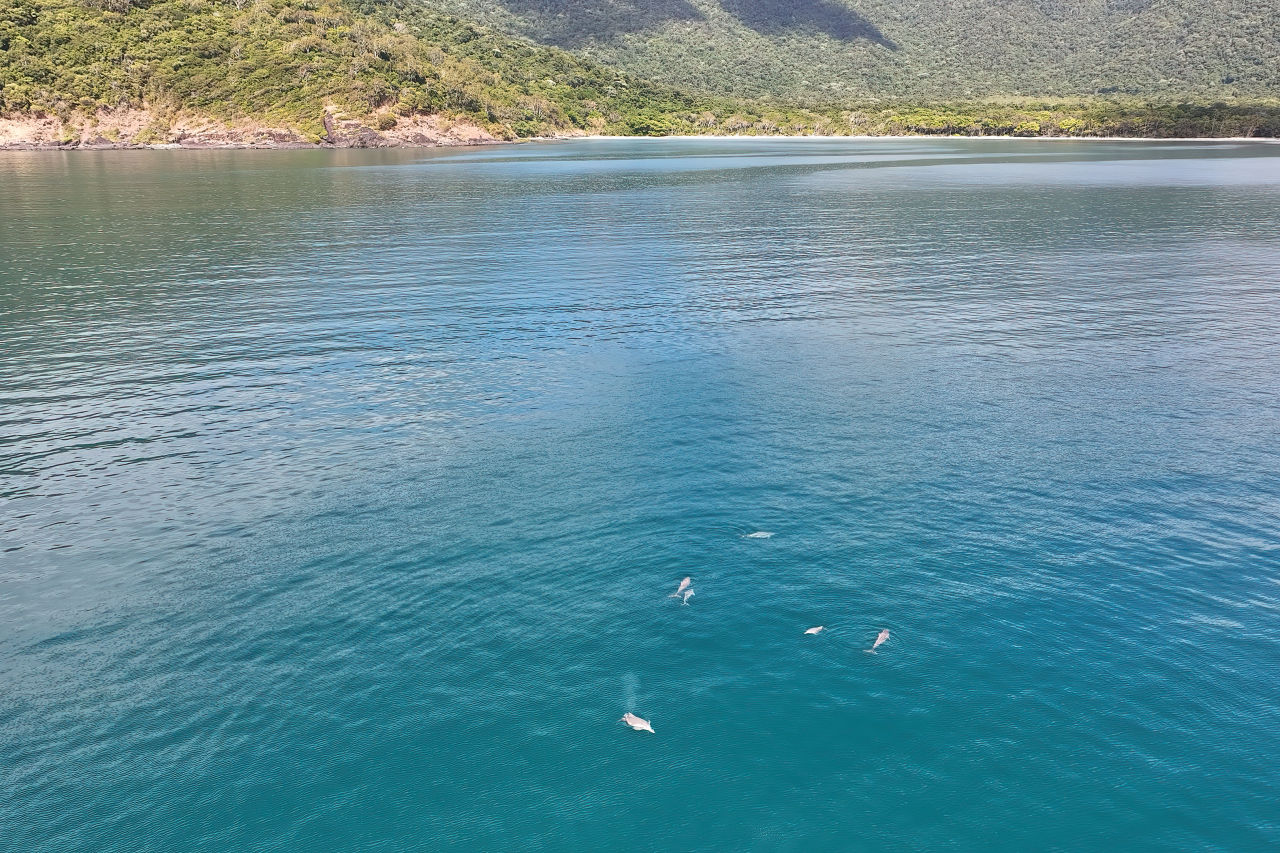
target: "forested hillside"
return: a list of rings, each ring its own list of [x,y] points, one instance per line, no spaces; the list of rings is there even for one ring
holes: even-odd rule
[[[443,8],[546,43],[563,46],[653,80],[741,96],[768,94],[811,101],[848,101],[868,98],[966,99],[1011,96],[1136,95],[1163,99],[1253,97],[1280,92],[1280,0],[844,0],[421,0],[434,8]]]
[[[416,144],[588,133],[631,135],[704,134],[907,134],[1201,136],[1280,136],[1280,105],[1263,98],[1217,105],[1106,98],[990,101],[894,98],[810,98],[806,107],[780,97],[760,98],[710,93],[714,82],[679,72],[679,62],[654,74],[689,86],[659,85],[594,60],[587,30],[558,35],[583,51],[577,54],[498,32],[418,2],[319,0],[0,0],[0,145],[315,143],[353,145]],[[592,19],[598,32],[621,21],[635,32],[668,25],[641,14],[648,7],[631,6],[632,18]],[[862,23],[842,35],[877,50],[893,50],[891,37]],[[764,77],[744,89],[766,89]],[[731,62],[728,53],[722,61],[729,80]]]
[[[0,0],[0,114],[91,114],[98,110],[147,106],[165,112],[195,112],[227,119],[247,117],[301,130],[308,139],[323,136],[325,110],[362,117],[382,131],[414,115],[444,115],[474,123],[500,139],[578,129],[623,132],[645,131],[645,122],[660,114],[700,112],[711,102],[647,84],[560,51],[512,39],[428,10],[375,4],[360,7],[335,0]]]

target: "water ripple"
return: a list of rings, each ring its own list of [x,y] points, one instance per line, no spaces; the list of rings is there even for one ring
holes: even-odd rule
[[[1280,628],[1280,150],[1274,146],[954,140],[580,141],[456,152],[94,152],[8,154],[0,205],[0,824],[14,850],[577,849],[1262,850],[1279,843],[1271,759],[1280,749]],[[630,732],[616,720],[628,709],[653,719],[657,735]],[[695,576],[690,607],[665,597],[683,575]],[[893,637],[877,656],[863,654],[883,626]]]

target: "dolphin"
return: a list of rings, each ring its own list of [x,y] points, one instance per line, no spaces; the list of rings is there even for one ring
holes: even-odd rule
[[[825,626],[818,626],[812,627],[804,631],[804,635],[815,635],[823,631]]]
[[[649,721],[641,718],[630,712],[626,712],[621,719],[634,730],[639,731],[647,731],[651,733],[655,733]]]
[[[864,650],[875,655],[875,650],[890,638],[890,631],[887,629],[882,629],[879,633],[871,649]]]
[[[759,539],[765,539],[770,538],[774,535],[772,532],[764,531],[757,531],[747,534],[745,534],[743,538]]]
[[[687,589],[683,594],[682,605],[687,605],[688,599],[694,595],[695,591],[692,589]]]
[[[676,592],[670,595],[669,597],[676,598],[680,597],[683,592],[691,585],[691,577],[685,577],[679,584]]]

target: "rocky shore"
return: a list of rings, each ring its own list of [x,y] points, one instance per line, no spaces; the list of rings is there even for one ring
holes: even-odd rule
[[[326,112],[321,119],[324,133],[309,137],[296,129],[251,122],[232,123],[197,115],[172,115],[150,109],[128,109],[99,112],[91,115],[74,114],[66,119],[50,115],[0,115],[0,150],[92,150],[182,148],[203,149],[234,148],[358,148],[454,146],[493,143],[501,140],[477,125],[440,116],[385,117],[376,128],[333,112]]]

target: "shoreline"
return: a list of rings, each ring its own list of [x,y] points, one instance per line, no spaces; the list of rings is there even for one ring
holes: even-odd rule
[[[492,137],[457,139],[430,138],[398,139],[378,135],[377,140],[365,137],[350,141],[313,143],[299,138],[271,138],[273,132],[267,138],[200,140],[154,143],[116,142],[100,138],[89,141],[15,140],[0,143],[0,152],[146,151],[289,150],[366,150],[389,149],[412,150],[457,149],[475,147],[549,142],[622,140],[659,142],[664,140],[707,141],[747,140],[832,142],[842,140],[866,142],[876,140],[897,141],[942,140],[956,141],[1084,142],[1280,144],[1280,137],[1179,137],[970,135],[916,134],[912,135],[722,134],[671,135],[665,136],[583,135],[573,134],[505,140]]]
[[[601,136],[597,134],[527,137],[520,140],[500,140],[486,137],[482,140],[414,141],[389,140],[353,145],[329,142],[250,140],[242,141],[146,142],[80,142],[22,141],[0,142],[0,152],[24,151],[336,151],[470,149],[474,147],[505,145],[526,145],[531,142],[614,141],[618,140],[659,142],[666,140],[694,141],[699,140],[715,141],[742,140],[834,142],[838,141],[867,142],[879,140],[906,142],[922,140],[1028,142],[1122,142],[1259,143],[1263,145],[1280,145],[1280,138],[1264,136],[981,136],[930,134],[883,134],[877,137],[866,134],[803,134],[699,133],[667,136]]]
[[[825,141],[844,140],[893,140],[900,141],[923,140],[977,140],[1091,142],[1242,142],[1280,144],[1280,137],[1163,137],[1115,136],[1074,136],[1052,135],[1026,136],[1021,135],[917,134],[890,134],[876,135],[862,134],[828,135],[806,134],[787,135],[783,134],[697,134],[693,135],[672,135],[659,137],[594,135],[538,138],[538,141],[573,139],[603,140],[620,139],[640,140],[647,139],[659,140],[666,139],[694,140],[703,139],[725,140],[730,139],[799,140],[809,139]]]
[[[313,125],[301,126],[276,119],[224,119],[201,113],[143,105],[57,115],[41,112],[0,114],[0,151],[149,150],[243,150],[434,149],[575,139],[762,140],[866,141],[873,140],[1054,140],[1058,141],[1210,143],[1280,142],[1278,136],[1179,136],[1129,135],[1130,126],[1091,128],[1095,131],[1119,130],[1123,135],[1067,134],[1055,125],[1034,124],[1035,132],[1013,133],[1013,124],[997,128],[1005,133],[933,133],[930,128],[847,127],[860,133],[812,133],[797,125],[795,133],[779,133],[777,126],[672,128],[681,132],[664,135],[630,135],[571,128],[541,128],[546,135],[518,137],[506,126],[483,125],[473,119],[441,113],[352,117],[335,104],[324,105]],[[1215,130],[1257,133],[1259,125],[1219,125],[1182,128],[1188,132]],[[880,134],[876,130],[898,131]]]
[[[372,145],[347,145],[323,143],[295,142],[267,143],[262,142],[192,143],[161,143],[153,144],[131,143],[83,144],[65,144],[42,142],[18,142],[0,143],[0,152],[90,152],[113,151],[217,151],[286,150],[342,151],[359,150],[406,150],[411,149],[430,150],[444,148],[450,149],[512,144],[533,140],[506,140],[495,139],[469,142],[412,142]]]

